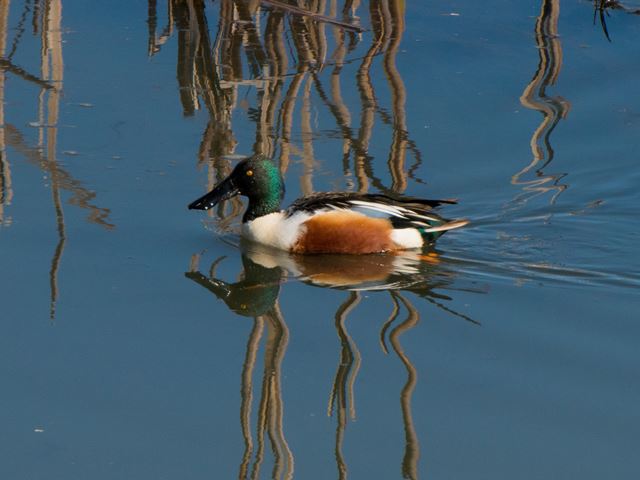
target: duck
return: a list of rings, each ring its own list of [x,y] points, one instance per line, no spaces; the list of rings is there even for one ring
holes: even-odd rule
[[[431,200],[413,197],[375,193],[335,192],[318,193],[297,199],[286,209],[281,208],[285,190],[283,178],[279,169],[271,159],[263,155],[254,155],[240,161],[228,176],[207,193],[189,204],[188,210],[209,210],[219,203],[238,195],[248,197],[248,205],[242,219],[241,237],[263,245],[297,254],[365,254],[384,253],[421,248],[431,244],[445,232],[465,226],[469,223],[466,219],[448,220],[435,213],[434,209],[446,204],[456,204],[455,200]]]

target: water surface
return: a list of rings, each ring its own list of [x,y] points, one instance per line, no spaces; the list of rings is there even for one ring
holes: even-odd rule
[[[0,443],[2,478],[150,478],[474,478],[636,478],[638,470],[638,286],[640,107],[638,103],[640,4],[630,1],[600,11],[587,1],[495,2],[298,2],[308,15],[270,1],[85,2],[64,0],[5,1],[0,8],[0,328],[0,401],[4,430]],[[243,155],[262,153],[275,159],[287,180],[286,202],[316,191],[394,192],[433,198],[458,198],[442,214],[472,219],[470,226],[442,237],[434,249],[398,255],[297,257],[242,243],[238,236],[243,201],[235,198],[207,216],[186,210],[186,205],[216,183]]]

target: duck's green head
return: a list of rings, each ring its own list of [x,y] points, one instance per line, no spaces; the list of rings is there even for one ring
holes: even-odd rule
[[[242,221],[249,221],[261,216],[278,211],[284,194],[284,186],[281,174],[273,161],[261,155],[255,155],[238,163],[229,176],[221,182],[210,192],[191,203],[188,207],[189,209],[208,210],[220,202],[241,194],[249,198],[249,205]]]

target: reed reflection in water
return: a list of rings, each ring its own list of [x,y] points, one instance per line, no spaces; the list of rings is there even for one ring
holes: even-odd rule
[[[5,122],[4,114],[6,73],[5,69],[0,68],[0,227],[9,225],[11,222],[11,218],[6,216],[5,212],[8,206],[10,206],[13,196],[10,165],[6,156],[6,143],[4,126]],[[8,35],[7,27],[9,11],[9,2],[2,2],[0,5],[0,57],[4,58],[6,53],[7,33]]]
[[[10,225],[12,220],[6,213],[19,187],[12,182],[10,163],[7,154],[7,147],[18,153],[29,162],[42,170],[51,189],[54,216],[58,240],[53,253],[49,273],[50,295],[50,318],[55,319],[56,304],[59,294],[58,274],[67,238],[62,197],[62,192],[67,190],[71,195],[68,202],[89,211],[87,220],[107,229],[115,227],[109,220],[109,209],[94,206],[92,202],[96,195],[86,188],[60,165],[57,159],[57,145],[64,70],[62,28],[62,0],[41,0],[16,4],[22,8],[17,25],[11,29],[8,23],[12,3],[8,0],[0,3],[0,227]],[[37,143],[30,146],[27,134],[9,122],[5,116],[6,84],[6,74],[12,74],[21,80],[40,88],[36,99],[37,121],[31,124],[37,131]],[[40,70],[39,75],[27,71],[15,63],[14,59],[26,28],[26,23],[30,13],[33,35],[40,36]],[[10,49],[7,53],[8,37],[10,30],[15,32]]]
[[[535,32],[536,46],[539,58],[537,69],[520,98],[521,104],[526,108],[540,112],[543,118],[540,124],[533,133],[530,142],[532,161],[512,177],[511,183],[522,187],[524,192],[511,202],[517,206],[523,204],[536,197],[551,192],[550,204],[555,203],[556,199],[569,186],[559,183],[567,174],[548,174],[543,171],[554,161],[555,152],[551,143],[551,136],[559,122],[567,116],[571,106],[570,102],[559,96],[549,96],[546,90],[557,82],[562,66],[563,55],[558,29],[558,22],[560,11],[560,0],[542,0],[541,10],[535,24]]]
[[[612,41],[607,24],[607,18],[609,15],[609,11],[615,11],[615,10],[624,12],[628,14],[636,15],[640,15],[640,9],[637,5],[635,6],[631,5],[631,6],[617,0],[593,0],[594,7],[593,18],[594,25],[596,22],[596,16],[600,23],[600,25],[605,36],[610,43]]]
[[[342,451],[349,421],[356,419],[355,384],[362,360],[358,347],[348,330],[348,322],[362,300],[363,291],[377,291],[390,296],[391,314],[380,326],[380,346],[385,353],[389,352],[388,343],[408,374],[399,395],[406,448],[401,463],[402,476],[412,479],[418,478],[418,461],[420,457],[420,445],[412,414],[412,396],[418,380],[418,373],[402,346],[401,337],[420,321],[420,312],[405,293],[411,293],[420,299],[425,299],[451,315],[476,323],[473,319],[447,308],[442,302],[450,300],[448,296],[434,290],[456,290],[455,276],[440,266],[435,254],[429,263],[416,254],[352,256],[334,255],[312,256],[292,255],[256,245],[242,244],[242,272],[238,281],[228,282],[216,276],[216,269],[223,258],[214,260],[206,275],[199,271],[200,255],[194,255],[186,277],[204,287],[225,303],[230,310],[239,315],[253,318],[254,325],[249,335],[241,376],[240,423],[246,449],[240,461],[239,478],[257,478],[264,459],[264,433],[268,434],[275,466],[272,478],[293,478],[294,450],[303,446],[289,445],[285,438],[283,393],[281,388],[282,364],[289,338],[289,331],[278,301],[281,285],[291,277],[317,287],[345,290],[346,297],[334,313],[334,323],[340,346],[336,372],[330,389],[327,415],[336,417],[335,456],[339,479],[347,478],[349,461]],[[265,336],[264,365],[255,432],[255,445],[250,423],[253,400],[253,378],[260,342]],[[403,308],[408,316],[398,324]],[[481,290],[461,288],[466,291],[481,292]]]
[[[283,273],[280,268],[266,268],[256,264],[243,256],[243,279],[233,284],[215,278],[215,268],[219,260],[213,263],[207,277],[198,271],[198,257],[194,256],[190,271],[186,273],[187,277],[206,288],[223,300],[231,310],[242,316],[253,317],[254,324],[248,339],[241,377],[241,399],[240,412],[241,426],[245,447],[239,469],[239,478],[257,478],[264,459],[265,449],[265,432],[269,438],[274,459],[273,478],[293,478],[294,460],[284,435],[283,420],[284,410],[281,385],[281,367],[288,343],[289,331],[278,305],[278,296]],[[253,377],[260,343],[265,334],[265,324],[266,328],[262,382],[260,392],[256,429],[256,447],[251,429],[251,415],[254,394]]]
[[[300,191],[307,196],[314,191],[314,175],[318,162],[314,145],[320,137],[338,135],[341,139],[341,151],[334,156],[341,159],[344,188],[365,192],[372,186],[382,192],[404,192],[410,179],[421,182],[414,174],[422,161],[422,156],[408,130],[405,111],[406,91],[395,61],[404,30],[404,2],[397,0],[371,0],[367,9],[357,1],[306,2],[293,5],[283,2],[222,0],[211,7],[198,0],[179,1],[169,0],[166,5],[166,27],[159,29],[158,2],[150,0],[148,22],[149,29],[148,52],[150,56],[157,55],[176,29],[178,45],[177,76],[184,115],[191,116],[204,105],[210,117],[199,148],[198,164],[208,168],[208,189],[230,169],[228,157],[234,155],[238,142],[234,134],[234,115],[239,108],[246,109],[255,126],[254,142],[250,150],[278,160],[282,173],[286,173],[293,158],[300,158],[303,164],[303,172],[300,178]],[[387,166],[389,181],[377,175],[369,148],[376,126],[376,118],[389,140]],[[391,100],[391,108],[387,109],[379,103],[371,72],[376,64],[380,65]],[[241,213],[240,200],[234,199],[209,214],[225,220],[219,226],[223,229]],[[345,85],[356,90],[348,96],[359,98],[359,112],[353,112],[344,100]],[[333,124],[318,131],[317,112],[320,108]],[[355,79],[343,78],[344,66],[354,63],[358,65]],[[363,33],[358,23],[358,13],[367,19],[372,31]],[[217,23],[212,33],[207,20],[216,9]],[[413,158],[411,166],[407,166],[407,151]]]

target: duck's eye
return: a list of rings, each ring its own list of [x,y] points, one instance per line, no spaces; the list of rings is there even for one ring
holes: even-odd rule
[[[245,172],[247,176],[252,176],[253,174],[253,170],[248,170]]]

